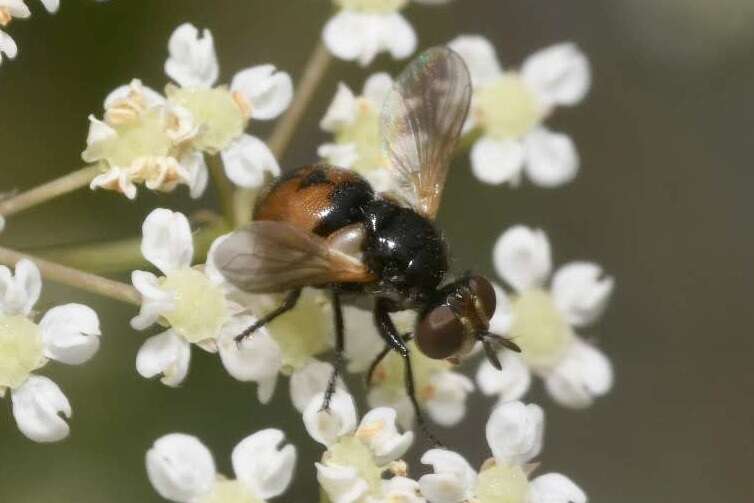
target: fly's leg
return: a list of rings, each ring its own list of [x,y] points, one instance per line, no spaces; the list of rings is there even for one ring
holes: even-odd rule
[[[427,437],[438,447],[443,447],[443,445],[432,433],[429,429],[416,397],[414,378],[409,349],[390,318],[389,311],[385,303],[382,299],[378,299],[376,303],[374,314],[374,320],[379,332],[389,347],[400,354],[404,361],[406,392],[413,406],[418,424]]]
[[[342,369],[344,362],[345,341],[343,315],[341,303],[339,294],[336,290],[332,290],[332,303],[334,316],[335,334],[335,355],[334,366],[326,390],[321,410],[329,410],[330,402],[335,391],[338,377]]]
[[[367,372],[366,377],[366,382],[367,388],[371,386],[373,379],[374,373],[379,365],[389,353],[393,349],[390,345],[386,345],[384,349],[377,355],[371,363]],[[412,339],[412,335],[409,333],[403,335],[403,340],[407,342]]]
[[[239,343],[244,339],[249,336],[255,331],[278,317],[294,308],[301,294],[301,288],[288,293],[281,305],[265,315],[234,338],[237,343]]]

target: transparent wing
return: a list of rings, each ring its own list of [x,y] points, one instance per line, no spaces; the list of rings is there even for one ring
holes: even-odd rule
[[[267,221],[256,221],[234,232],[221,243],[214,255],[214,264],[227,280],[236,287],[251,293],[266,293],[281,292],[306,286],[318,286],[333,282],[366,282],[373,279],[366,266],[356,257],[337,248],[341,243],[327,240],[283,222]]]
[[[432,219],[437,213],[451,158],[468,112],[471,96],[471,84],[468,69],[459,55],[446,47],[435,47],[426,51],[413,60],[399,77],[387,98],[381,116],[381,133],[384,149],[392,168],[402,194],[417,211]]]

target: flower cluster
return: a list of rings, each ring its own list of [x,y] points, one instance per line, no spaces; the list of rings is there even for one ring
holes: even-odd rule
[[[168,41],[169,56],[165,63],[165,73],[176,83],[165,86],[165,97],[136,80],[113,91],[105,100],[103,121],[91,116],[87,147],[81,156],[85,161],[98,165],[102,173],[91,182],[91,188],[103,188],[118,191],[133,199],[137,193],[136,184],[142,183],[151,190],[171,191],[178,185],[187,185],[193,198],[201,196],[207,186],[208,172],[205,156],[221,156],[227,178],[243,188],[261,187],[266,174],[275,175],[280,171],[274,156],[262,140],[245,132],[250,119],[267,120],[275,118],[287,108],[293,93],[292,81],[287,74],[268,64],[251,67],[236,73],[229,86],[216,86],[220,73],[212,35],[207,29],[201,32],[191,24],[183,24],[176,29]]]
[[[42,284],[39,270],[33,262],[23,259],[16,264],[15,274],[5,266],[0,266],[0,398],[10,391],[13,415],[20,430],[27,437],[38,442],[53,442],[61,440],[69,435],[69,426],[63,418],[71,418],[72,410],[70,403],[59,387],[51,379],[35,374],[51,360],[70,365],[79,365],[89,360],[98,351],[101,333],[98,317],[92,309],[84,305],[71,303],[51,308],[35,324],[33,308],[40,295]]]
[[[515,186],[519,184],[523,172],[535,184],[545,187],[559,186],[573,179],[579,169],[579,158],[570,136],[549,130],[542,124],[557,106],[572,106],[578,104],[588,92],[591,80],[589,63],[585,56],[573,43],[563,43],[537,51],[526,59],[519,71],[504,71],[497,58],[494,46],[482,36],[460,36],[448,44],[463,57],[470,71],[474,91],[470,113],[465,126],[466,131],[478,130],[480,136],[471,149],[471,163],[473,172],[478,179],[489,184],[509,183]]]
[[[608,392],[612,385],[612,368],[609,361],[602,352],[576,335],[574,329],[587,326],[597,320],[604,310],[613,288],[613,278],[603,276],[600,266],[589,262],[573,262],[564,265],[554,273],[549,291],[544,286],[552,271],[550,242],[542,231],[516,226],[502,233],[494,248],[494,264],[498,273],[513,290],[509,298],[501,287],[496,289],[498,304],[491,326],[493,332],[509,335],[522,349],[522,353],[517,355],[507,351],[500,354],[504,372],[497,371],[488,361],[483,361],[476,376],[480,389],[488,395],[498,395],[502,401],[518,399],[529,389],[530,371],[542,377],[551,396],[560,404],[575,408],[589,406],[595,398]]]

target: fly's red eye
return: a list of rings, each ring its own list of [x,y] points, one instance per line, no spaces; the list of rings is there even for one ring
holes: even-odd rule
[[[419,322],[416,329],[416,341],[421,351],[430,358],[441,359],[450,357],[460,350],[464,339],[464,330],[461,322],[447,305],[441,305],[428,312]]]
[[[477,300],[481,304],[482,308],[488,319],[491,319],[494,314],[496,307],[496,297],[495,292],[490,282],[482,276],[475,275],[470,278],[469,282],[469,286]]]

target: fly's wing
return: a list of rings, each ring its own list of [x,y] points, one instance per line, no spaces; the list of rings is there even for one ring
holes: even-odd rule
[[[251,293],[268,293],[281,292],[307,286],[317,286],[333,282],[366,282],[373,279],[366,266],[356,257],[338,249],[336,244],[286,223],[273,221],[256,221],[233,233],[220,243],[214,255],[214,264],[227,280],[236,287]]]
[[[426,51],[413,60],[399,77],[387,98],[382,112],[380,125],[384,151],[388,157],[402,196],[420,213],[432,219],[436,216],[452,156],[469,109],[471,94],[471,84],[468,69],[459,55],[450,49],[443,47],[435,47]]]

